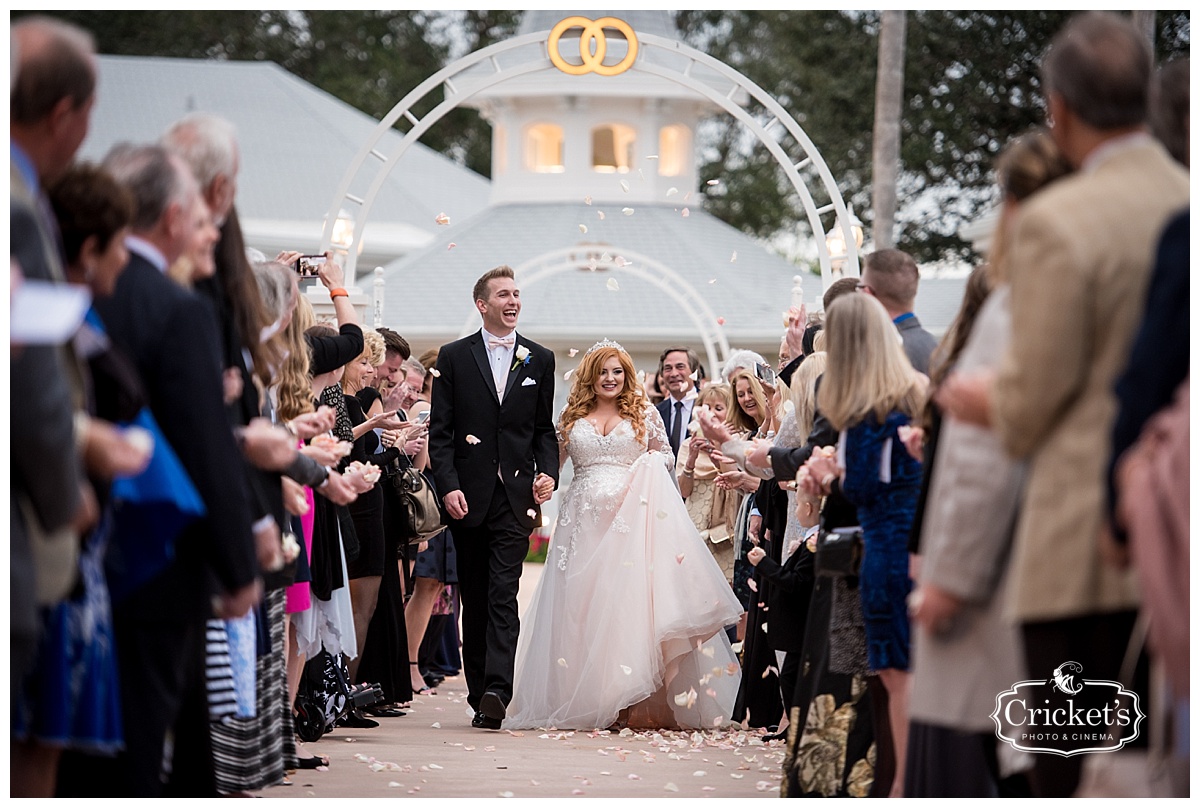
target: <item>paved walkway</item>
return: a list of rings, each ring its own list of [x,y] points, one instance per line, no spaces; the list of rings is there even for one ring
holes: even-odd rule
[[[605,732],[485,731],[471,728],[462,676],[444,681],[435,695],[416,698],[406,716],[380,719],[380,727],[366,730],[337,729],[306,749],[330,757],[329,770],[301,770],[290,776],[293,785],[272,787],[260,793],[267,798],[392,797],[421,798],[466,797],[680,797],[699,798],[778,797],[784,742],[762,743],[762,730],[751,730],[609,734]],[[527,603],[540,567],[529,564],[522,580],[522,610]]]

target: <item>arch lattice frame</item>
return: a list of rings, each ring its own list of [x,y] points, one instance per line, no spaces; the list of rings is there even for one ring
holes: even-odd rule
[[[672,39],[646,34],[638,36],[642,50],[630,71],[638,71],[677,83],[699,93],[747,127],[777,160],[800,199],[816,242],[824,289],[833,281],[832,261],[844,256],[830,256],[823,237],[825,230],[820,217],[832,213],[848,247],[843,273],[856,276],[860,270],[847,208],[829,168],[801,126],[776,100],[738,71],[716,59]],[[336,220],[347,203],[358,207],[346,268],[349,276],[354,277],[363,228],[380,188],[405,152],[436,122],[471,97],[495,85],[526,74],[554,69],[545,46],[550,30],[515,37],[468,54],[429,77],[409,93],[381,119],[353,159],[338,186],[325,217],[321,250],[329,249]],[[402,116],[412,125],[391,154],[380,152],[377,145]],[[830,201],[819,208],[800,171],[811,165]],[[473,90],[461,95],[453,81],[484,62],[490,64],[493,72],[485,77],[472,76]],[[516,65],[501,65],[498,57],[542,42],[541,54]],[[730,81],[724,94],[691,74],[698,64]],[[444,88],[443,100],[419,120],[410,110],[437,88]],[[744,92],[773,116],[765,125],[759,122],[745,107],[733,99]],[[770,132],[779,124],[806,156],[795,161]],[[350,188],[372,159],[375,174],[363,198],[350,193]],[[719,331],[714,341],[710,327],[702,329],[709,355],[720,346],[722,355],[729,349]],[[666,64],[656,63],[645,56],[658,50],[669,57]],[[675,276],[692,298],[704,302],[687,281]],[[548,253],[525,265],[541,263],[554,253]],[[672,67],[681,56],[686,65],[680,70]],[[682,301],[678,301],[695,320],[694,312]],[[619,270],[645,276],[627,266]]]

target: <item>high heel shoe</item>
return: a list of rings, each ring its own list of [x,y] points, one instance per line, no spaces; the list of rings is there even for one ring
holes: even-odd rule
[[[412,688],[414,696],[431,695],[437,695],[436,686],[429,683],[429,680],[422,677],[426,681],[426,686],[416,687]],[[418,667],[418,674],[420,674],[419,667],[419,662],[410,662],[410,666]]]

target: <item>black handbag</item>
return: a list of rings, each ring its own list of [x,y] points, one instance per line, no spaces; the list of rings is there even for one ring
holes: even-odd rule
[[[834,529],[830,531],[822,531],[817,546],[815,562],[817,575],[835,578],[851,578],[859,575],[863,553],[863,536],[861,527],[855,526]]]
[[[394,490],[400,501],[402,508],[401,512],[409,545],[418,544],[433,538],[445,530],[447,526],[443,523],[435,492],[426,478],[412,466],[400,470],[389,478]]]

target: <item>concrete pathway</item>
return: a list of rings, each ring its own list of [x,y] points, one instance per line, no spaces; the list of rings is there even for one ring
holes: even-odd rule
[[[784,741],[762,742],[762,730],[683,732],[630,732],[618,736],[604,732],[485,731],[471,728],[464,681],[460,675],[441,684],[436,695],[418,697],[406,716],[380,719],[380,727],[364,730],[337,729],[305,749],[331,758],[328,770],[301,770],[291,775],[292,786],[276,786],[259,793],[268,798],[393,797],[414,798],[477,797],[536,798],[637,797],[738,798],[779,796]],[[520,598],[523,613],[541,565],[527,565]]]

